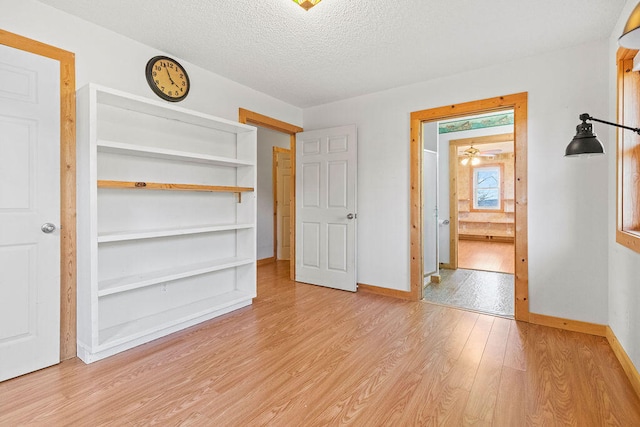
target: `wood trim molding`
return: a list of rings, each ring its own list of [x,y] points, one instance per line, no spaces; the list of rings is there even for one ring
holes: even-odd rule
[[[60,304],[60,357],[62,361],[76,356],[76,172],[76,152],[75,55],[70,52],[15,34],[0,29],[0,44],[50,58],[60,62],[60,162],[61,220],[60,231],[61,235]]]
[[[568,319],[534,313],[529,313],[529,323],[538,325],[551,327],[565,330],[599,336],[605,337],[607,326],[605,325]]]
[[[303,131],[303,128],[251,111],[243,108],[239,108],[239,122],[247,124],[252,124],[289,134],[294,134]]]
[[[626,374],[636,394],[640,397],[640,374],[612,330],[610,326],[606,326],[606,337],[613,351]]]
[[[618,129],[616,135],[617,139],[616,150],[616,242],[640,254],[640,235],[637,231],[640,226],[640,200],[634,200],[633,196],[640,187],[634,176],[639,166],[633,166],[640,158],[640,146],[639,137],[635,134]],[[617,123],[633,124],[637,119],[640,109],[640,102],[636,96],[640,87],[640,76],[637,72],[633,72],[633,58],[639,51],[620,48],[617,52]]]
[[[291,173],[290,198],[291,202],[290,225],[290,279],[295,281],[295,226],[296,222],[295,211],[296,199],[295,195],[296,165],[296,133],[303,132],[303,128],[242,108],[239,108],[239,117],[238,122],[246,124],[250,124],[263,127],[290,135],[291,165]]]
[[[515,94],[418,111],[411,113],[410,170],[410,277],[412,299],[420,300],[423,295],[423,273],[422,256],[423,248],[422,225],[422,122],[440,120],[508,109],[514,109],[515,197],[515,232],[516,236],[515,249],[516,256],[515,275],[515,319],[528,322],[529,314],[528,285],[528,227],[527,206],[528,202],[527,189],[527,110],[528,94],[524,92]]]
[[[398,290],[394,289],[385,288],[361,283],[358,283],[357,286],[358,291],[397,298],[410,300],[413,299],[411,292]]]
[[[615,334],[609,325],[605,325],[567,319],[550,316],[534,313],[529,313],[529,323],[576,332],[605,337],[629,380],[636,394],[640,397],[640,374],[632,361],[620,343]]]

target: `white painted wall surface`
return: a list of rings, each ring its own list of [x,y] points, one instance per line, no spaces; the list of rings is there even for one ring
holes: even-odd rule
[[[616,157],[615,153],[616,137],[616,132],[614,127],[602,125],[596,129],[607,151],[609,196],[608,203],[609,261],[608,277],[609,289],[609,316],[608,323],[623,347],[637,368],[640,369],[640,309],[640,254],[620,245],[615,241],[616,219]],[[628,0],[622,12],[620,19],[614,29],[609,42],[609,55],[607,63],[609,67],[608,87],[609,101],[609,107],[607,115],[602,119],[616,121],[616,86],[617,74],[615,57],[618,47],[617,41],[632,10],[637,5],[637,1]],[[623,123],[630,126],[635,127],[640,126],[640,121],[633,123]],[[592,113],[594,117],[599,117]]]
[[[76,81],[78,89],[91,81],[113,88],[155,99],[160,99],[150,91],[144,75],[146,62],[155,55],[173,55],[142,44],[103,28],[32,0],[0,0],[0,27],[4,30],[37,40],[75,53],[76,65]],[[237,120],[239,106],[296,125],[302,125],[302,110],[269,96],[202,69],[180,58],[176,58],[186,69],[189,74],[191,82],[191,90],[188,96],[179,106],[232,120]]]
[[[614,243],[612,236],[615,221],[614,206],[614,157],[572,160],[562,158],[565,146],[573,135],[579,113],[588,112],[597,117],[615,118],[615,78],[612,69],[616,38],[635,2],[629,0],[610,41],[596,41],[567,50],[550,53],[483,69],[316,107],[303,110],[201,69],[177,57],[189,71],[193,90],[181,106],[230,119],[236,119],[239,106],[291,123],[312,129],[355,123],[359,131],[359,232],[358,281],[392,289],[409,290],[409,115],[411,111],[525,91],[529,91],[529,252],[530,306],[532,312],[607,324],[609,311],[614,331],[636,363],[640,364],[640,338],[632,333],[640,324],[638,311],[629,309],[640,303],[640,256]],[[74,52],[76,56],[77,87],[90,81],[154,99],[143,74],[145,63],[152,56],[165,53],[31,0],[0,0],[0,28]],[[608,270],[608,243],[612,261]],[[607,292],[607,277],[612,285]],[[602,136],[607,132],[596,126]],[[616,135],[609,130],[610,140]]]
[[[529,229],[529,276],[530,310],[537,313],[599,323],[607,322],[607,206],[600,202],[607,197],[607,159],[601,157],[579,162],[563,158],[564,149],[574,134],[579,114],[586,111],[596,116],[607,113],[608,44],[604,40],[475,71],[311,108],[304,109],[304,126],[309,130],[355,122],[359,131],[359,181],[358,282],[399,290],[409,290],[409,170],[410,112],[446,105],[526,91],[529,95],[528,137]]]
[[[257,258],[258,260],[274,256],[274,230],[273,223],[274,219],[272,165],[273,161],[273,146],[290,149],[290,136],[284,133],[258,127],[257,136],[257,246]]]

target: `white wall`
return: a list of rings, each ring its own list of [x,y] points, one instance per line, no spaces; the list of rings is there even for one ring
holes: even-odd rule
[[[579,162],[563,158],[564,149],[574,134],[579,114],[586,111],[596,116],[607,113],[607,41],[600,41],[509,63],[316,107],[304,109],[304,126],[308,130],[351,123],[358,125],[359,147],[358,282],[400,290],[409,290],[409,232],[409,170],[410,112],[457,103],[528,91],[529,280],[530,308],[532,312],[598,323],[607,322],[607,206],[603,203],[593,203],[608,198],[606,159],[601,157]]]
[[[37,40],[75,53],[77,88],[84,86],[89,81],[150,98],[159,99],[151,91],[144,76],[146,62],[153,56],[163,54],[172,55],[142,44],[55,9],[32,0],[0,0],[0,28],[4,30]],[[264,114],[295,125],[302,125],[302,110],[271,97],[217,75],[204,70],[177,57],[189,74],[191,82],[191,90],[187,98],[179,104],[184,107],[232,120],[238,120],[238,108],[241,107]]]
[[[269,258],[274,256],[273,197],[273,152],[272,148],[275,146],[289,149],[290,145],[290,136],[287,134],[260,127],[258,127],[257,138],[257,220],[257,259]]]
[[[598,126],[598,130],[607,151],[609,186],[609,196],[608,200],[609,214],[608,226],[609,236],[609,267],[608,272],[609,294],[609,324],[621,344],[637,368],[640,368],[640,309],[640,254],[616,243],[615,239],[616,221],[616,160],[615,151],[616,137],[615,128]],[[609,107],[608,114],[603,117],[593,116],[607,120],[616,121],[616,86],[617,74],[615,57],[618,48],[617,39],[620,35],[628,17],[633,9],[637,5],[637,1],[628,0],[622,12],[620,19],[613,31],[609,44],[609,57],[607,63],[609,67]],[[635,123],[623,123],[629,126],[636,127],[640,126],[640,116]]]

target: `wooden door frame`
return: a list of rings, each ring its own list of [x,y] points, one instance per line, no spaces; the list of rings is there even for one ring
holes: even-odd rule
[[[76,356],[76,173],[76,125],[75,80],[75,54],[4,30],[0,30],[0,44],[56,60],[60,63],[60,208],[61,212],[60,223],[60,359],[65,360]]]
[[[291,250],[290,265],[290,279],[295,281],[295,188],[295,176],[296,170],[295,166],[296,146],[296,133],[303,132],[303,128],[254,112],[243,108],[239,108],[239,122],[245,124],[249,124],[263,127],[290,135],[290,146],[292,162],[291,173],[291,178],[292,182],[291,189],[291,207],[290,228],[291,232],[290,237]]]
[[[412,299],[419,300],[423,298],[423,234],[422,225],[423,215],[422,160],[422,123],[509,109],[514,109],[514,116],[515,208],[515,316],[516,320],[529,321],[528,280],[528,268],[527,165],[527,92],[514,94],[411,112],[410,169],[410,293]]]
[[[277,210],[277,185],[278,181],[277,177],[280,166],[278,160],[278,155],[284,153],[292,154],[290,149],[274,146],[273,149],[272,172],[273,202],[274,220],[273,218],[274,242],[274,258],[277,262],[278,259],[277,250],[278,239]],[[290,203],[291,206],[291,200]]]
[[[457,139],[449,141],[449,203],[450,225],[450,259],[448,264],[443,264],[442,267],[453,269],[458,269],[458,244],[459,232],[458,221],[459,211],[457,197],[458,152],[457,151],[458,147],[472,144],[477,145],[513,141],[514,137],[514,133],[503,133],[501,134],[489,135],[485,136]]]

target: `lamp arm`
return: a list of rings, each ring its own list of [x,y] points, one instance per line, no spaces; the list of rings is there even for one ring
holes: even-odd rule
[[[580,119],[584,121],[589,120],[598,122],[630,130],[640,135],[640,128],[635,128],[603,120],[595,118],[586,113],[580,115]]]

